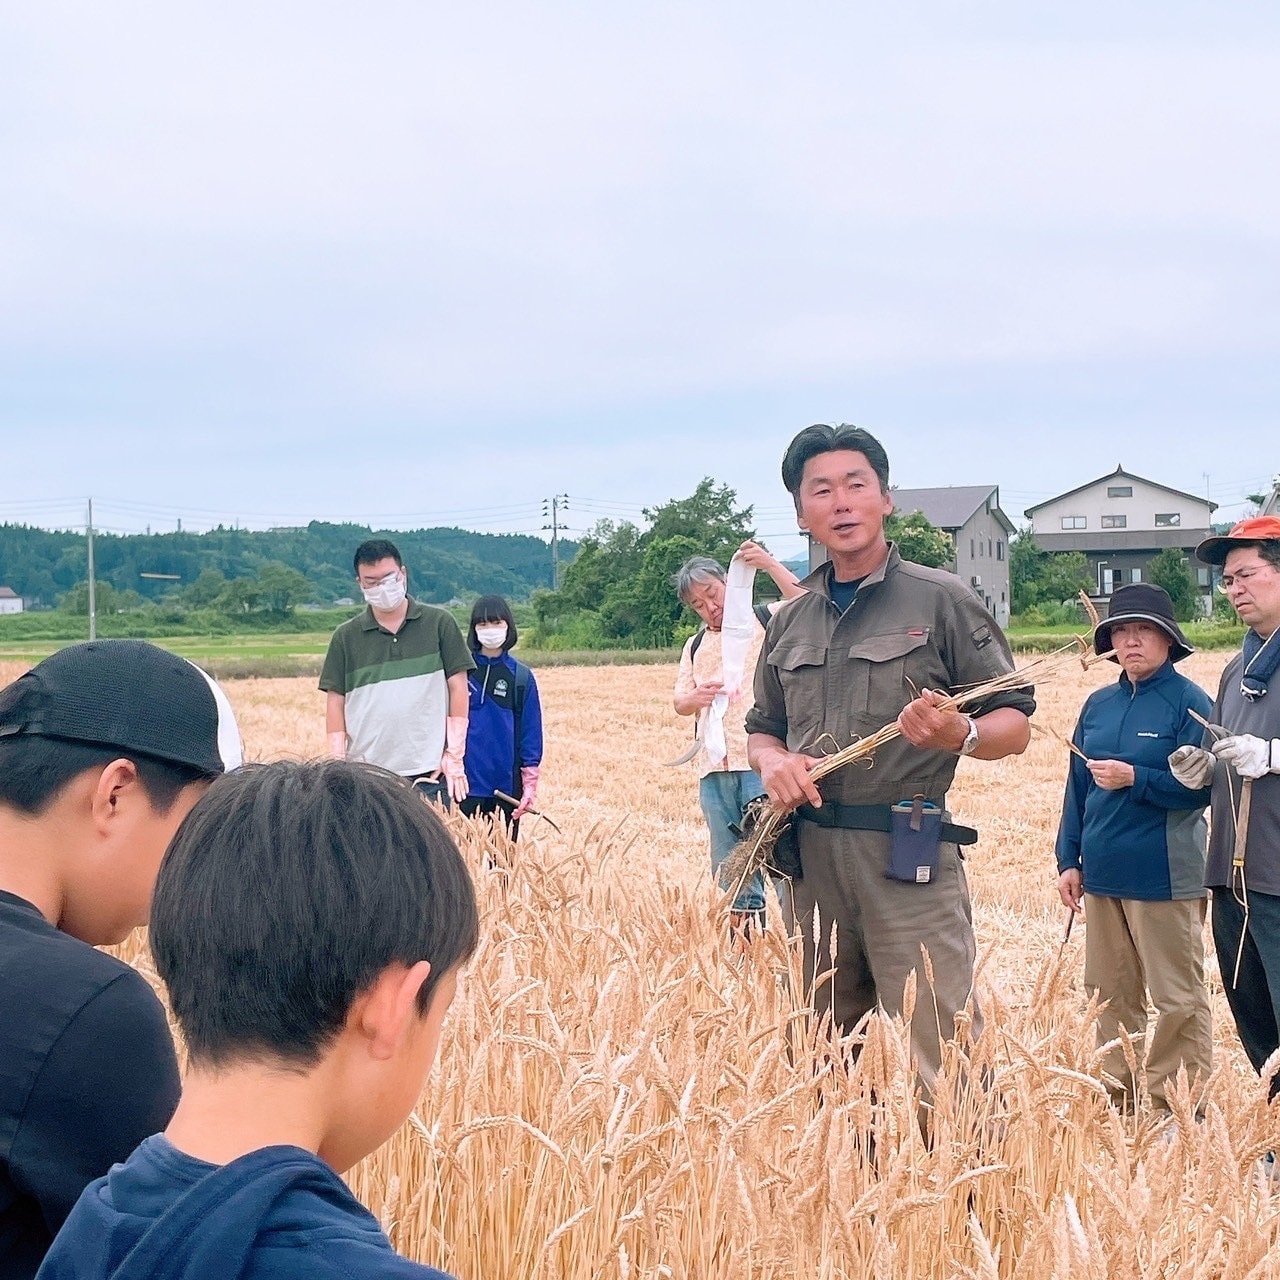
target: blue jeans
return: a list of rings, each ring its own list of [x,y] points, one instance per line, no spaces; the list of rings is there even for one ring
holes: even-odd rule
[[[1280,897],[1250,890],[1247,930],[1244,911],[1228,889],[1212,889],[1212,931],[1224,988],[1243,1048],[1255,1069],[1259,1071],[1280,1043]],[[1280,1095],[1280,1073],[1271,1080],[1270,1097]],[[1240,958],[1239,977],[1233,982],[1238,954]]]
[[[759,775],[751,771],[732,771],[716,770],[700,779],[700,804],[709,829],[712,873],[725,891],[734,887],[719,879],[719,868],[740,839],[729,827],[740,822],[745,805],[752,799],[765,793]],[[738,890],[732,909],[737,912],[758,912],[764,909],[764,887],[762,874],[758,872]]]

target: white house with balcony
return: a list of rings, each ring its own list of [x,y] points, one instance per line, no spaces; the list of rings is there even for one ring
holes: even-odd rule
[[[0,615],[23,613],[24,609],[24,599],[18,595],[8,586],[0,586]]]
[[[1211,533],[1212,514],[1218,505],[1203,497],[1178,490],[1128,472],[1120,465],[1115,471],[1025,510],[1035,545],[1046,552],[1083,552],[1096,584],[1096,598],[1106,602],[1117,587],[1145,580],[1153,558],[1169,547],[1177,547],[1187,556],[1204,596],[1206,611],[1211,603],[1212,571],[1194,559],[1194,548]]]

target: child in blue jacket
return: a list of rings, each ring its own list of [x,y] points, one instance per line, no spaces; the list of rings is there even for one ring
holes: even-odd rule
[[[501,814],[513,839],[517,838],[519,819],[535,804],[543,752],[542,716],[538,686],[531,670],[511,655],[519,635],[510,606],[502,596],[490,595],[479,598],[473,607],[467,637],[476,665],[468,675],[469,697],[468,728],[465,758],[469,796],[459,805],[464,815]],[[516,805],[498,795],[512,796]]]

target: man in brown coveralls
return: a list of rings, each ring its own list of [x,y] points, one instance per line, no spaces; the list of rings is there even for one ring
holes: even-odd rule
[[[995,696],[973,717],[938,707],[941,694],[1003,674],[1014,667],[1006,638],[976,596],[954,574],[904,561],[884,536],[884,520],[893,510],[887,454],[876,438],[858,427],[814,425],[796,435],[783,457],[782,478],[796,505],[800,526],[828,549],[831,559],[803,581],[808,592],[783,605],[771,620],[756,674],[754,707],[747,719],[750,759],[774,802],[796,809],[803,878],[793,885],[796,914],[802,925],[806,984],[834,970],[816,994],[819,1013],[830,1012],[837,1029],[848,1033],[871,1008],[901,1012],[905,981],[914,969],[920,975],[911,1037],[922,1082],[928,1089],[940,1068],[939,1026],[948,1038],[972,993],[975,947],[970,903],[959,843],[971,843],[975,834],[936,814],[932,866],[907,835],[894,854],[890,825],[918,827],[930,801],[942,811],[960,754],[993,761],[1026,749],[1035,704],[1030,688]],[[853,765],[824,779],[822,795],[808,774],[815,760],[896,720],[903,736],[878,750],[871,768]],[[921,947],[932,959],[933,993],[927,990]],[[908,811],[891,820],[890,806],[906,801]],[[834,924],[837,955],[832,957],[829,939]],[[973,1033],[981,1026],[975,1003]]]

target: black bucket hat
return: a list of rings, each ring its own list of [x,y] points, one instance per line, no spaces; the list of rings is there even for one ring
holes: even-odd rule
[[[1120,622],[1143,621],[1154,624],[1167,634],[1171,641],[1170,661],[1177,662],[1193,653],[1194,649],[1185,638],[1175,617],[1171,598],[1165,589],[1154,584],[1134,583],[1119,588],[1112,594],[1108,617],[1100,622],[1094,630],[1094,648],[1097,653],[1104,654],[1112,650],[1111,628]],[[1112,652],[1112,659],[1118,661]]]

